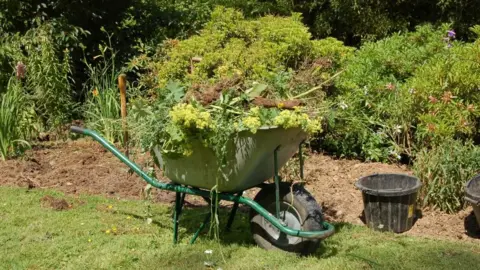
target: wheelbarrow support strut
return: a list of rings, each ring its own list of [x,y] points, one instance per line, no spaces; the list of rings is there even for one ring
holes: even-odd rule
[[[186,194],[194,195],[206,198],[210,197],[210,190],[202,190],[197,188],[184,186],[178,184],[161,182],[145,173],[139,166],[129,159],[100,135],[94,131],[74,126],[70,130],[74,133],[89,136],[99,143],[130,168],[134,172],[149,184],[154,187],[165,190],[176,192],[176,203],[174,211],[174,242],[177,242],[178,232],[178,219],[181,213],[184,200]],[[250,198],[244,197],[238,194],[224,193],[217,193],[218,200],[222,200],[234,202],[234,207],[231,212],[234,215],[239,204],[244,204],[250,207],[258,213],[280,231],[288,235],[304,238],[320,239],[324,239],[330,236],[334,233],[334,226],[326,222],[323,222],[324,231],[304,231],[294,229],[284,226],[283,222],[269,212],[259,204]],[[193,243],[202,229],[207,225],[210,213],[209,213],[197,232],[191,242]],[[301,169],[303,170],[303,157],[300,156]],[[233,220],[232,215],[229,219],[229,226]],[[304,172],[301,172],[302,177]],[[279,215],[277,210],[277,216]]]

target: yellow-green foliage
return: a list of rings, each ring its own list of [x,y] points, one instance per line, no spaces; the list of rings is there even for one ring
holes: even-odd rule
[[[274,124],[285,128],[291,128],[300,127],[307,132],[313,134],[321,131],[321,126],[320,119],[311,119],[307,114],[302,112],[298,107],[294,111],[286,110],[280,112],[280,113],[274,120]]]
[[[323,56],[331,56],[333,62],[342,61],[352,54],[353,49],[344,46],[341,42],[331,38],[319,41],[313,41],[307,27],[303,26],[300,14],[294,14],[290,17],[282,17],[268,16],[253,20],[246,20],[240,12],[218,6],[212,14],[211,20],[199,34],[183,41],[177,42],[168,41],[165,46],[164,57],[156,66],[158,79],[162,87],[170,80],[179,80],[185,83],[203,82],[207,80],[213,82],[221,78],[229,78],[235,76],[240,76],[245,79],[261,80],[271,77],[278,72],[296,68],[306,59],[312,59]],[[192,57],[202,57],[201,61],[195,64],[194,72],[190,74],[191,61]]]
[[[190,104],[181,103],[173,107],[173,108],[169,113],[173,123],[188,128],[194,128],[202,130],[208,128],[214,128],[210,113],[209,112],[201,111]]]

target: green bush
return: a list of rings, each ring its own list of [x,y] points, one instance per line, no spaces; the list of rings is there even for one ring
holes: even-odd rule
[[[472,43],[451,42],[446,46],[450,47],[444,53],[435,55],[426,63],[416,70],[415,74],[408,82],[409,87],[414,90],[415,110],[418,115],[418,124],[416,133],[417,141],[423,145],[441,142],[448,138],[475,138],[478,134],[478,125],[480,113],[478,106],[480,102],[480,79],[478,75],[480,71],[480,60],[478,56],[480,52],[480,39],[478,39]],[[480,26],[472,29],[475,33],[480,34]]]
[[[424,149],[418,155],[414,167],[415,174],[420,178],[423,184],[421,195],[424,205],[430,205],[447,212],[455,212],[460,210],[465,206],[464,197],[464,189],[465,183],[480,171],[480,147],[474,145],[470,142],[465,143],[455,140],[446,140],[432,149]]]
[[[362,1],[352,0],[328,0],[306,1],[275,0],[266,2],[276,2],[273,8],[269,7],[271,11],[285,14],[292,11],[303,13],[304,21],[309,27],[314,37],[319,38],[330,36],[336,37],[350,45],[357,45],[367,41],[378,40],[399,31],[405,32],[413,30],[416,26],[428,23],[438,25],[442,23],[452,23],[452,27],[456,29],[459,35],[464,39],[470,36],[469,27],[479,22],[479,5],[473,1],[460,1],[448,0],[432,1],[428,0],[410,1],[399,0],[393,1],[386,1],[366,0]]]
[[[327,119],[327,135],[324,141],[324,147],[340,155],[361,157],[370,160],[385,161],[403,155],[413,157],[416,151],[436,144],[450,138],[475,138],[478,134],[477,126],[479,117],[478,103],[480,102],[480,94],[477,90],[480,86],[478,77],[480,62],[476,56],[479,52],[478,46],[479,42],[467,43],[454,41],[454,32],[449,32],[448,27],[436,28],[429,26],[418,27],[416,32],[394,36],[374,43],[366,43],[347,64],[345,71],[336,82],[337,91],[330,97],[335,103]]]
[[[70,76],[71,72],[70,65],[70,57],[68,48],[62,49],[54,39],[51,34],[54,30],[52,24],[46,24],[38,28],[30,30],[24,35],[20,41],[21,45],[27,50],[27,54],[20,59],[27,66],[26,87],[31,91],[37,113],[41,118],[46,128],[57,127],[67,122],[71,119],[74,106],[70,84]]]
[[[22,36],[31,29],[36,29],[39,25],[56,22],[54,33],[59,35],[55,45],[62,47],[67,40],[70,45],[71,64],[74,81],[70,82],[74,98],[78,101],[84,101],[83,83],[88,79],[88,69],[83,62],[84,54],[90,62],[96,54],[97,44],[106,41],[103,29],[114,34],[112,41],[113,49],[118,52],[116,60],[119,66],[138,52],[138,44],[155,44],[169,37],[177,37],[186,38],[202,28],[204,23],[209,19],[213,4],[209,1],[184,0],[180,1],[162,0],[33,0],[20,1],[13,0],[1,0],[0,5],[0,32]],[[70,34],[76,31],[81,31],[89,35],[79,36],[77,34],[78,39],[72,39]],[[3,63],[0,49],[0,69]],[[61,59],[61,54],[56,54]]]
[[[323,147],[341,156],[353,156],[376,161],[385,161],[392,158],[397,159],[403,153],[411,156],[414,142],[414,135],[417,119],[415,108],[415,96],[407,82],[421,66],[436,55],[449,53],[443,38],[446,34],[448,26],[436,29],[431,26],[418,27],[416,32],[405,34],[396,34],[386,39],[375,42],[366,43],[346,65],[345,71],[336,82],[337,91],[333,93],[330,98],[334,104],[327,117],[327,133],[323,141]]]
[[[277,0],[254,0],[244,1],[222,0],[206,1],[212,3],[240,9],[247,15],[263,15],[267,13],[281,15],[290,15],[292,11],[303,14],[303,22],[309,27],[310,31],[315,38],[322,38],[330,36],[340,39],[350,45],[358,45],[364,42],[381,39],[396,32],[413,30],[416,26],[426,23],[431,23],[437,25],[441,23],[452,23],[452,27],[458,30],[458,34],[463,38],[468,38],[470,34],[468,28],[479,21],[479,6],[473,1],[455,1],[451,0],[431,1],[427,0],[411,1],[398,0],[390,1],[365,0],[361,1],[353,0],[327,0],[305,1]]]
[[[353,49],[346,47],[340,42],[332,38],[321,41],[312,41],[309,31],[301,22],[301,17],[297,13],[291,17],[280,17],[268,16],[253,20],[246,20],[240,12],[230,9],[219,7],[212,13],[212,17],[200,34],[183,41],[169,40],[164,45],[163,53],[155,68],[159,86],[164,87],[168,81],[175,80],[188,84],[207,83],[213,84],[226,79],[239,78],[244,81],[258,81],[270,83],[278,79],[280,75],[286,72],[292,75],[304,62],[322,57],[328,58],[328,65],[319,65],[318,69],[322,69],[317,76],[327,80],[332,74],[351,54]],[[193,66],[194,70],[191,72],[193,57],[201,57],[201,61]]]
[[[24,92],[31,99],[35,105],[35,110],[43,125],[43,129],[48,129],[56,128],[70,120],[73,114],[75,105],[72,98],[73,94],[71,87],[70,50],[62,40],[69,39],[76,40],[78,33],[75,28],[71,28],[72,32],[68,34],[62,33],[56,22],[42,24],[36,28],[32,28],[22,35],[19,34],[3,36],[0,42],[0,46],[3,50],[4,60],[8,64],[2,72],[10,75],[14,73],[18,66],[22,66],[25,71],[21,75]]]

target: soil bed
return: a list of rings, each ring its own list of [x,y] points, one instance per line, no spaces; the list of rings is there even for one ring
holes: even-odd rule
[[[0,163],[0,185],[13,186],[19,186],[29,188],[51,188],[70,194],[92,194],[118,198],[137,199],[144,198],[145,182],[136,175],[129,172],[128,168],[99,144],[86,139],[47,145],[30,150],[23,159],[11,160]],[[362,225],[361,217],[363,206],[361,193],[354,186],[354,182],[360,177],[375,173],[401,173],[412,174],[407,168],[398,166],[378,163],[363,163],[351,160],[337,160],[325,155],[310,155],[306,161],[305,166],[305,175],[308,189],[322,205],[327,219],[331,221],[346,222]],[[424,209],[419,213],[421,217],[417,220],[412,229],[404,234],[436,238],[469,241],[477,241],[478,229],[471,212],[471,207],[456,214],[447,214],[433,210]],[[155,189],[150,193],[155,201],[170,203],[175,201],[174,193]],[[154,164],[147,164],[148,156],[136,155],[135,162],[145,168],[152,167]],[[205,204],[201,198],[188,196],[186,200],[188,206]],[[248,196],[254,196],[254,191],[249,191]]]

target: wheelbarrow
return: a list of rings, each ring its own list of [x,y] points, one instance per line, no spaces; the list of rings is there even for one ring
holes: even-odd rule
[[[263,127],[254,134],[246,131],[240,133],[227,144],[227,166],[221,166],[215,156],[213,151],[199,143],[193,145],[193,152],[191,156],[173,157],[166,155],[157,147],[153,149],[155,163],[163,170],[164,174],[171,182],[165,183],[151,177],[95,131],[73,126],[71,132],[89,136],[98,142],[117,157],[151,186],[161,189],[175,192],[176,196],[173,217],[173,242],[177,244],[179,219],[187,194],[202,197],[210,204],[220,200],[234,202],[226,226],[227,232],[232,226],[239,204],[250,206],[250,219],[251,231],[255,242],[264,249],[277,249],[307,255],[314,253],[322,240],[334,234],[334,226],[324,221],[320,206],[302,184],[294,184],[281,181],[278,170],[298,151],[301,178],[303,179],[303,164],[302,145],[307,135],[300,128]],[[189,242],[193,244],[208,223],[218,204],[215,204]],[[243,196],[244,191],[253,188],[261,188],[254,199]],[[218,181],[219,169],[223,177]],[[273,178],[273,183],[266,182]]]

